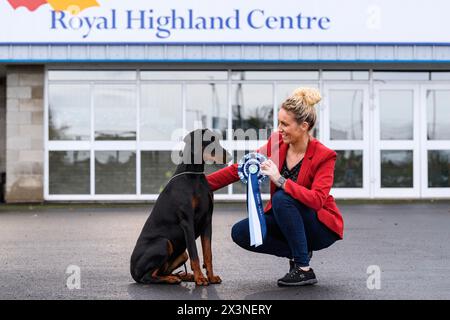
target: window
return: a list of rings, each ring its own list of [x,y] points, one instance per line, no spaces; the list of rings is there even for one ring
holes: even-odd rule
[[[381,188],[413,188],[413,151],[409,150],[381,150]]]
[[[254,140],[267,138],[273,129],[273,115],[274,111],[273,98],[273,85],[263,84],[234,84],[232,87],[231,100],[232,98],[232,117],[233,123],[232,128],[234,131],[239,129],[245,132],[250,129],[253,129],[257,131],[260,129],[269,129],[266,134],[260,134],[259,131],[257,136],[253,137]]]
[[[428,150],[428,187],[433,188],[450,188],[450,150]]]
[[[360,90],[331,90],[330,95],[330,140],[363,140],[363,92]]]
[[[176,164],[172,160],[172,152],[178,153],[183,145],[179,143],[188,131],[207,126],[223,136],[222,144],[234,157],[234,163],[263,144],[277,126],[278,111],[282,103],[296,89],[304,86],[319,88],[322,98],[316,109],[318,115],[317,122],[312,134],[337,154],[332,195],[341,198],[387,198],[450,197],[450,87],[447,72],[386,72],[313,70],[309,71],[265,70],[137,70],[49,70],[47,79],[45,196],[47,200],[155,200],[176,170]],[[217,199],[245,199],[246,186],[239,181],[215,192]],[[205,173],[209,174],[227,165],[205,165]],[[268,200],[269,184],[268,180],[261,185],[264,200]],[[257,130],[249,134],[248,129]]]
[[[224,84],[217,84],[213,82],[209,84],[190,84],[186,85],[186,128],[188,132],[199,126],[213,129],[221,133],[222,137],[226,137],[226,133],[228,126],[228,114],[227,91],[227,86]]]
[[[126,85],[96,85],[94,88],[94,99],[93,97],[94,116],[95,140],[136,140],[137,129],[136,126],[136,118],[137,114],[136,105],[136,96],[135,87]]]
[[[49,140],[61,140],[90,141],[90,89],[89,85],[71,85],[69,84],[63,85],[56,84],[49,87]]]
[[[51,194],[64,194],[68,195],[72,194],[83,195],[90,195],[90,151],[51,151],[49,158],[49,186]]]
[[[171,140],[172,133],[178,128],[182,128],[183,115],[182,96],[182,86],[179,84],[143,84],[141,87],[141,115],[140,113],[141,137],[141,141],[164,141]]]
[[[338,188],[363,188],[363,154],[362,150],[336,150],[337,156],[335,167],[334,183],[333,187]]]
[[[413,116],[414,118],[413,109],[413,92],[410,90],[380,90],[380,140],[413,140]]]
[[[133,151],[95,151],[95,188],[96,194],[136,194],[136,153]]]
[[[450,90],[427,90],[426,96],[427,102],[427,113],[428,117],[427,126],[427,133],[428,140],[450,140]]]

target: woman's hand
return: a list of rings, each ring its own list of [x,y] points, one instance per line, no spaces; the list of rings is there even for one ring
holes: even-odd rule
[[[277,184],[277,182],[281,175],[279,171],[277,165],[271,160],[269,159],[261,163],[261,172],[265,175],[269,176],[270,180],[274,183]]]

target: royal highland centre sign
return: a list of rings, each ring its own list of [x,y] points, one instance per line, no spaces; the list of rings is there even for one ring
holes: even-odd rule
[[[447,16],[450,11],[450,1],[434,0],[397,0],[316,0],[312,1],[300,0],[275,1],[271,0],[134,0],[130,1],[116,0],[0,0],[0,44],[61,44],[118,43],[122,44],[145,43],[184,43],[188,44],[237,43],[247,44],[256,43],[301,44],[308,43],[369,43],[423,43],[450,44],[450,20]]]

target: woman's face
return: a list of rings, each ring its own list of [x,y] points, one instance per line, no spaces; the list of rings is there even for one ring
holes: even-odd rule
[[[278,114],[278,129],[282,136],[283,142],[289,144],[294,144],[298,141],[300,141],[304,136],[308,134],[308,124],[305,122],[299,124],[295,118],[294,114],[281,108]]]

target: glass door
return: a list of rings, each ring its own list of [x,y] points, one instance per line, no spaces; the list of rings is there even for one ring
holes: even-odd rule
[[[373,122],[374,132],[372,136],[374,149],[373,154],[373,198],[395,198],[416,197],[420,196],[420,176],[419,111],[419,91],[417,85],[409,84],[375,84],[374,89],[374,105]]]
[[[429,197],[434,198],[443,197],[450,198],[450,86],[447,84],[423,85],[420,93],[421,95],[422,111],[420,124],[422,129],[421,142],[422,146],[421,155],[422,160],[421,171],[423,178],[421,182],[422,190],[422,197]]]
[[[363,84],[324,84],[323,125],[323,136],[321,133],[321,138],[325,145],[337,152],[337,162],[336,160],[334,183],[332,193],[334,196],[344,198],[359,198],[369,197],[369,103],[368,86]]]

